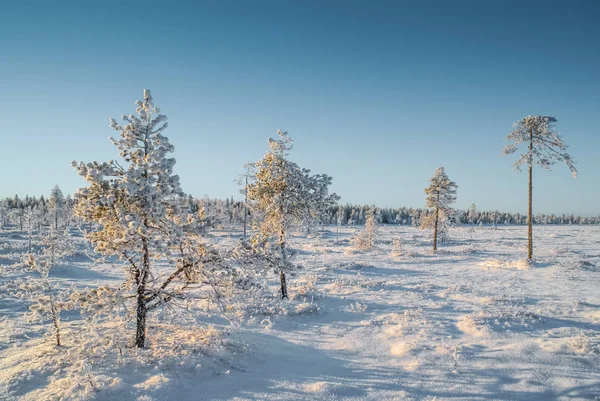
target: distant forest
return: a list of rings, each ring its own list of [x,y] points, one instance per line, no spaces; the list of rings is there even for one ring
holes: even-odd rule
[[[0,200],[0,228],[10,225],[23,227],[24,216],[28,214],[35,214],[38,225],[49,225],[56,214],[53,209],[59,207],[62,220],[68,221],[72,219],[73,200],[71,196],[51,196],[46,197],[26,196],[22,198],[17,195]],[[231,199],[195,198],[188,196],[185,201],[194,212],[201,211],[208,226],[231,225],[243,224],[244,218],[244,202]],[[523,225],[527,223],[527,214],[513,213],[490,210],[479,211],[473,204],[469,210],[455,210],[450,219],[453,224],[512,225]],[[362,205],[344,204],[328,208],[321,220],[324,225],[341,225],[345,226],[364,225],[367,212],[371,205]],[[419,226],[422,219],[433,211],[425,208],[397,207],[399,208],[376,208],[376,220],[381,224],[395,224]],[[573,214],[535,214],[534,219],[534,224],[575,224],[580,225],[600,224],[600,216],[586,217]]]

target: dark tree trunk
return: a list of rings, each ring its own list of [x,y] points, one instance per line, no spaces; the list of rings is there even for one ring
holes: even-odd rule
[[[44,284],[47,293],[49,297],[50,303],[50,311],[54,328],[55,340],[57,346],[61,346],[60,327],[60,312],[59,308],[56,304],[56,302],[49,282],[47,276],[43,276]]]
[[[55,336],[56,344],[57,346],[61,346],[60,332],[60,322],[57,308],[54,302],[55,301],[52,301],[51,310],[53,320],[53,324],[55,329]]]
[[[146,330],[146,318],[148,311],[146,292],[147,278],[150,271],[150,260],[148,239],[145,235],[141,238],[142,242],[142,266],[137,272],[136,282],[137,286],[136,297],[137,304],[136,309],[136,324],[135,347],[140,348],[145,348]],[[146,130],[144,144],[144,156],[148,155],[148,144],[149,124]],[[148,181],[148,171],[146,166],[142,174],[146,184]],[[143,223],[146,233],[148,229],[148,217],[144,215]],[[144,202],[144,210],[149,209],[148,205]]]
[[[245,181],[245,191],[244,210],[244,220],[243,237],[246,238],[247,232],[247,217],[248,213],[247,208],[247,194],[248,176],[246,176]]]
[[[281,219],[282,218],[279,236],[279,244],[281,251],[282,263],[283,265],[280,271],[280,277],[281,295],[282,299],[288,298],[287,284],[286,280],[285,271],[284,271],[287,267],[287,259],[285,239],[285,220],[283,206],[283,202],[280,206]]]
[[[137,284],[136,301],[137,299],[136,316],[135,345],[138,348],[144,348],[146,341],[146,316],[148,313],[148,306],[146,300],[146,283],[150,269],[150,256],[148,248],[148,238],[142,238],[142,268],[138,273],[136,282]]]
[[[439,193],[438,191],[437,197],[437,201],[436,208],[434,225],[433,244],[433,252],[436,252],[437,248],[437,233],[438,229],[439,211]]]
[[[146,328],[146,318],[148,311],[145,297],[147,276],[149,269],[149,253],[147,240],[145,237],[142,241],[142,269],[138,272],[136,297],[137,302],[136,313],[136,324],[135,347],[140,348],[145,348]]]
[[[281,295],[282,299],[288,298],[287,289],[286,277],[284,272],[282,271],[280,271],[280,279]]]
[[[532,224],[533,217],[532,212],[532,174],[533,160],[529,160],[528,195],[528,260],[531,262],[533,254],[533,247]],[[531,128],[530,133],[530,138],[529,151],[532,158],[533,146],[533,131]]]
[[[137,294],[136,322],[135,347],[140,348],[145,348],[146,329],[146,325],[147,307],[144,299],[145,287],[145,282],[143,286],[141,283],[138,287]]]

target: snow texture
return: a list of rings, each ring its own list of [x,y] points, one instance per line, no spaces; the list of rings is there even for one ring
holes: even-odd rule
[[[124,346],[116,333],[107,346],[95,348],[96,340],[80,328],[86,325],[84,314],[69,310],[62,313],[63,345],[57,348],[47,336],[48,322],[30,323],[26,317],[31,302],[20,286],[34,273],[4,268],[0,279],[0,400],[113,400],[152,401],[196,399],[209,400],[422,400],[468,399],[473,400],[592,400],[600,398],[600,228],[596,226],[552,226],[535,228],[537,258],[531,265],[523,262],[526,252],[526,228],[522,226],[463,226],[452,229],[451,240],[439,245],[437,254],[431,255],[429,234],[412,226],[379,226],[377,247],[361,253],[346,252],[354,229],[333,226],[308,237],[300,233],[290,235],[289,245],[302,268],[290,282],[290,299],[280,300],[274,294],[261,300],[250,298],[237,323],[231,323],[200,302],[188,305],[190,313],[177,321],[157,316],[150,319],[149,349],[137,349]],[[106,263],[94,264],[77,253],[65,259],[51,270],[49,280],[62,290],[113,287],[124,281],[124,273]],[[17,254],[27,253],[27,233],[20,231],[0,231],[0,262],[8,266]],[[242,231],[238,230],[211,231],[212,240],[225,248],[238,242]],[[97,331],[122,333],[105,321]],[[82,237],[72,230],[73,241],[81,248],[84,244]],[[269,277],[271,288],[277,289],[276,276]],[[403,252],[396,252],[400,240]]]

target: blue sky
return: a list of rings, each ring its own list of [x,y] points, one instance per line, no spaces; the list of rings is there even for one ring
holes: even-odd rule
[[[334,176],[333,188],[345,202],[372,203],[382,206],[424,206],[423,190],[436,167],[443,165],[459,186],[457,206],[526,212],[527,174],[512,171],[513,159],[498,156],[513,122],[529,114],[553,114],[558,120],[557,126],[577,163],[581,178],[573,181],[566,166],[557,165],[550,174],[537,168],[534,172],[534,212],[599,214],[600,141],[598,120],[600,105],[600,3],[595,1],[457,1],[275,1],[120,2],[12,1],[0,5],[0,113],[2,146],[0,196],[48,193],[55,183],[69,193],[86,184],[70,166],[70,160],[106,160],[118,156],[107,139],[112,134],[107,118],[132,113],[143,88],[152,89],[156,103],[169,118],[167,134],[175,146],[176,172],[180,175],[184,191],[197,196],[238,197],[234,179],[246,161],[261,159],[267,148],[267,140],[279,128],[287,130],[296,143],[291,158],[303,167]]]

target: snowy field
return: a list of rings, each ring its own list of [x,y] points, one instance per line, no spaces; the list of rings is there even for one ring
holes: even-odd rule
[[[116,350],[79,361],[73,356],[87,337],[73,334],[84,324],[76,312],[63,311],[64,345],[56,348],[45,334],[49,322],[28,322],[29,302],[19,290],[28,275],[8,269],[0,278],[0,400],[28,400],[79,399],[157,401],[168,400],[396,400],[492,399],[509,400],[600,400],[600,226],[534,226],[535,264],[530,267],[525,262],[527,226],[461,227],[451,230],[450,241],[440,244],[438,254],[432,255],[428,231],[402,226],[380,227],[378,244],[374,251],[354,252],[348,243],[353,230],[343,227],[337,240],[335,226],[315,237],[295,236],[289,241],[296,254],[292,260],[304,267],[289,277],[291,300],[272,300],[240,316],[239,321],[229,322],[197,304],[194,318],[177,317],[183,322],[176,327],[167,324],[169,317],[149,322],[150,341],[159,333],[173,341],[147,350]],[[125,279],[120,270],[108,264],[92,264],[83,253],[55,269],[50,278],[64,288],[96,287],[107,284],[117,286]],[[3,230],[0,234],[0,265],[14,263],[28,248],[24,233]],[[238,241],[239,232],[214,231],[210,234],[222,245]],[[402,254],[392,252],[392,238],[401,238]],[[277,287],[276,276],[272,276],[272,289]]]

